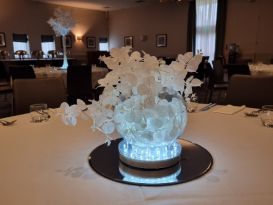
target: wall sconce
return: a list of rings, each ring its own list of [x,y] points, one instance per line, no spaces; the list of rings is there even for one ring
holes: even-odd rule
[[[82,41],[83,40],[82,36],[77,36],[76,39]]]

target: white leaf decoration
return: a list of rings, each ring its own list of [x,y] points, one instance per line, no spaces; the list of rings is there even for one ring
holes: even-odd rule
[[[93,122],[92,129],[97,129],[105,134],[107,145],[111,140],[110,135],[114,132],[117,126],[122,127],[125,131],[124,135],[128,139],[134,139],[134,133],[140,134],[145,142],[149,142],[155,138],[160,142],[166,140],[172,136],[179,134],[178,131],[168,132],[163,130],[170,130],[175,126],[179,127],[179,118],[177,116],[184,111],[181,102],[183,95],[187,101],[192,95],[192,87],[199,86],[203,83],[192,76],[184,80],[188,72],[196,72],[198,66],[202,59],[201,55],[193,56],[192,51],[184,54],[179,54],[176,61],[173,61],[170,65],[166,65],[164,61],[159,60],[155,57],[143,52],[143,58],[141,53],[136,51],[132,52],[132,47],[123,47],[121,48],[115,48],[111,49],[109,57],[101,56],[100,58],[112,71],[107,74],[104,78],[97,81],[104,90],[97,101],[92,100],[90,105],[86,105],[82,100],[77,100],[77,105],[70,106],[66,103],[62,103],[60,107],[63,122],[68,125],[76,125],[79,114],[84,118],[92,118]],[[164,135],[156,137],[159,131]]]
[[[195,56],[187,63],[186,70],[190,72],[196,72],[197,68],[198,70],[198,65],[201,63],[202,59],[202,55],[197,55]]]
[[[192,52],[188,52],[183,55],[181,54],[178,55],[177,60],[179,62],[181,62],[187,64],[193,57],[193,53]]]
[[[140,95],[149,95],[151,93],[151,89],[144,84],[139,84],[141,85],[138,85],[137,89],[137,93]]]
[[[51,26],[57,36],[64,36],[68,34],[71,29],[75,26],[75,23],[72,17],[71,18],[71,13],[68,11],[63,10],[59,8],[56,8],[54,12],[54,17],[56,18],[50,18],[48,21],[48,22]]]
[[[131,54],[131,55],[129,59],[130,62],[136,62],[137,61],[138,62],[142,60],[141,54],[139,52],[135,51]]]
[[[192,87],[196,87],[201,86],[203,82],[201,80],[194,78],[196,79],[191,80],[191,83]]]

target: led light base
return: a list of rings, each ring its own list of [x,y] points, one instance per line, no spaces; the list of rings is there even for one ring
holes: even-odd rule
[[[128,142],[124,140],[123,140],[119,143],[118,147],[119,153],[119,159],[124,163],[130,166],[138,168],[147,169],[160,169],[170,167],[176,164],[180,161],[180,157],[182,149],[181,144],[174,142],[170,144],[165,145],[153,146],[146,146],[144,147],[133,144],[126,143]]]

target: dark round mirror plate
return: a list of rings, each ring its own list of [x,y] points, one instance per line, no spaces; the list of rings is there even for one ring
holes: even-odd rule
[[[103,144],[94,149],[89,156],[89,163],[92,168],[99,174],[107,178],[117,182],[128,184],[144,186],[163,186],[184,183],[196,179],[200,177],[209,171],[213,163],[213,159],[210,153],[205,149],[201,146],[185,140],[179,140],[182,145],[182,149],[180,161],[179,163],[171,167],[157,170],[151,170],[134,168],[122,163],[119,159],[118,144],[123,139],[119,138],[121,139],[112,140],[110,146]]]

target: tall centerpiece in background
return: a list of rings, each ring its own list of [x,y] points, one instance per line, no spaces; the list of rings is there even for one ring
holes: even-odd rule
[[[75,22],[72,17],[70,12],[69,11],[65,11],[59,8],[56,8],[54,12],[54,18],[50,18],[48,21],[48,22],[54,31],[56,35],[56,36],[60,36],[62,37],[63,55],[63,64],[61,68],[63,69],[67,69],[68,65],[67,55],[66,50],[66,36],[75,25]]]
[[[192,77],[187,75],[188,72],[195,72],[202,59],[201,55],[194,55],[190,52],[183,55],[179,53],[177,60],[168,65],[163,61],[144,52],[132,52],[131,47],[123,47],[111,49],[109,57],[104,56],[100,57],[112,71],[108,73],[104,79],[99,80],[99,84],[105,88],[98,101],[92,100],[90,105],[86,105],[83,101],[78,100],[77,105],[70,106],[66,103],[62,103],[61,108],[61,113],[64,123],[75,125],[77,121],[75,118],[79,116],[92,118],[93,122],[92,127],[97,129],[105,134],[108,143],[110,143],[110,135],[116,130],[123,139],[118,146],[119,152],[120,160],[131,166],[149,169],[158,169],[168,167],[180,161],[181,145],[176,139],[181,136],[187,123],[187,111],[185,105],[184,100],[188,101],[192,94],[192,87],[201,85],[201,81]]]

